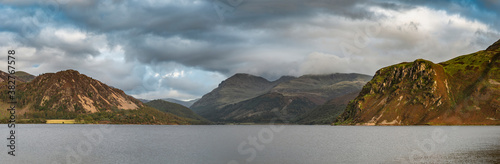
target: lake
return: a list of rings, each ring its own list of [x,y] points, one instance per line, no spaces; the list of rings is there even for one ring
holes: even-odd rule
[[[500,163],[500,126],[350,126],[346,126],[258,125],[222,125],[188,126],[132,125],[53,125],[45,124],[33,125],[29,124],[21,125],[16,126],[16,157],[8,156],[7,139],[2,139],[0,151],[0,163],[30,164],[35,163],[60,164],[71,163],[118,163],[122,164],[131,163],[178,163],[185,164],[198,163],[202,164],[251,163],[266,164],[289,163],[319,163],[450,163]],[[5,138],[9,137],[7,125],[1,125],[0,134]]]

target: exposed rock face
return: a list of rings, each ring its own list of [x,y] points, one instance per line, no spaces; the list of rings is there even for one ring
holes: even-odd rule
[[[500,78],[500,63],[497,42],[486,50],[468,55],[461,56],[443,63],[437,64],[424,60],[417,60],[411,63],[403,63],[380,69],[371,81],[364,86],[358,97],[349,103],[345,111],[338,119],[338,124],[390,125],[440,124],[500,124],[500,86],[498,82]]]
[[[95,80],[74,70],[68,70],[55,73],[48,73],[38,76],[32,81],[19,86],[18,89],[18,101],[21,106],[30,106],[36,110],[47,110],[68,111],[84,113],[90,113],[115,109],[136,109],[144,105],[141,102],[127,95],[121,90],[111,87],[97,80]]]

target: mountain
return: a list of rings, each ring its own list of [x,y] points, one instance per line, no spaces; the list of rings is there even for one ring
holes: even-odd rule
[[[197,99],[186,101],[179,100],[171,98],[166,98],[161,100],[167,101],[173,103],[179,104],[181,105],[189,108],[192,105],[197,101],[200,99]]]
[[[179,104],[181,105],[189,108],[192,105],[197,101],[200,99],[197,99],[186,101],[179,100],[171,98],[163,98],[165,99],[160,99],[162,100],[173,103]],[[147,103],[153,100],[143,99],[136,99],[142,102],[143,103]]]
[[[181,117],[192,119],[192,120],[197,122],[197,124],[210,124],[210,121],[209,121],[202,117],[197,114],[190,109],[182,105],[170,102],[163,100],[154,100],[146,103],[146,105],[150,106],[164,112],[170,113]]]
[[[34,80],[36,76],[35,76],[23,71],[16,71],[15,76],[25,82],[29,82],[33,80],[33,78]]]
[[[36,76],[30,74],[23,71],[16,71],[14,74],[16,81],[23,82],[28,82],[34,79]],[[9,74],[6,72],[0,71],[0,82],[8,81],[9,80],[8,78]]]
[[[264,78],[247,74],[240,74],[242,73],[234,75],[220,83],[218,87],[212,91],[205,95],[191,106],[191,109],[201,115],[206,114],[212,113],[214,109],[219,109],[227,105],[232,104],[250,99],[268,92],[277,84],[278,80],[275,82],[271,82]]]
[[[500,125],[500,60],[500,40],[485,50],[470,54],[457,57],[448,61],[436,64],[429,61],[420,59],[413,62],[397,64],[378,70],[372,80],[365,85],[359,95],[349,103],[344,113],[338,119],[337,124],[389,125],[422,125],[426,124],[437,125],[455,125],[459,124],[478,125]]]
[[[92,113],[100,111],[103,111],[114,108],[121,109],[137,109],[143,106],[141,102],[126,94],[120,90],[109,86],[97,80],[95,80],[74,70],[68,70],[55,73],[47,73],[39,76],[32,81],[24,85],[19,86],[18,104],[21,106],[32,105],[34,109],[39,110],[55,109],[56,110],[65,110],[84,113]]]
[[[323,104],[327,101],[333,98],[337,97],[342,96],[349,93],[360,90],[363,85],[371,79],[371,76],[364,75],[360,74],[338,74],[316,75],[304,75],[298,78],[293,79],[285,82],[280,83],[273,88],[272,88],[271,92],[279,93],[289,97],[305,97],[316,104]]]
[[[233,104],[228,105],[211,113],[207,113],[203,116],[210,120],[217,122],[225,122],[248,123],[269,123],[274,118],[281,118],[275,122],[291,121],[296,117],[315,107],[318,106],[308,99],[304,97],[295,97],[285,96],[282,94],[274,92],[270,92],[272,93],[267,93],[248,100]]]
[[[54,73],[46,73],[38,76],[29,82],[16,84],[16,92],[17,108],[16,113],[21,117],[18,119],[48,119],[61,118],[81,120],[88,123],[95,123],[101,121],[106,121],[111,123],[154,124],[191,124],[185,118],[161,112],[156,109],[144,106],[143,103],[126,94],[121,90],[109,86],[97,80],[93,79],[74,70],[67,70]],[[7,93],[0,95],[0,106],[5,106],[8,101]],[[6,93],[6,81],[3,81],[0,90]],[[5,109],[0,116],[5,117]],[[20,75],[24,77],[29,77],[29,75]],[[30,78],[19,78],[23,80]]]
[[[146,103],[152,100],[142,99],[138,98],[136,99],[142,102],[142,103]]]
[[[286,76],[272,82],[268,81],[264,78],[245,74],[236,74],[221,83],[218,88],[205,95],[197,102],[192,107],[193,110],[202,116],[214,122],[234,122],[241,123],[245,122],[264,123],[269,123],[272,119],[277,117],[282,118],[278,121],[288,120],[287,121],[293,120],[331,99],[354,92],[358,92],[361,88],[371,77],[366,75],[354,74],[305,75],[297,78]]]

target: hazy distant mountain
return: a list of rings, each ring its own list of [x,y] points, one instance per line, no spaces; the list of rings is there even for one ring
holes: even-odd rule
[[[142,102],[142,103],[146,103],[152,100],[142,99],[138,98],[136,99]]]
[[[197,102],[192,107],[193,110],[202,116],[210,120],[218,122],[256,122],[263,123],[268,122],[275,117],[279,117],[291,121],[315,108],[331,99],[354,92],[358,92],[365,83],[371,79],[371,76],[356,74],[341,74],[319,75],[306,75],[299,77],[283,77],[275,81],[271,82],[261,77],[245,74],[236,74],[221,83],[218,88],[205,95]]]
[[[401,125],[430,124],[435,125],[450,124],[472,124],[476,125],[493,124],[500,125],[500,40],[499,40],[485,50],[467,55],[460,56],[445,62],[436,64],[429,61],[420,59],[413,62],[397,64],[379,70],[371,81],[365,85],[358,97],[349,103],[345,111],[339,118],[338,124],[392,125]]]
[[[196,99],[188,101],[179,100],[171,98],[164,98],[166,99],[162,99],[162,100],[178,104],[182,105],[189,108],[192,105],[197,101],[200,99]]]
[[[211,122],[195,113],[190,109],[182,105],[175,103],[170,102],[163,100],[153,100],[148,102],[147,101],[146,105],[153,107],[161,111],[174,114],[175,115],[186,118],[192,119],[198,123],[196,124],[210,124]]]
[[[197,101],[200,99],[196,99],[188,101],[179,100],[171,98],[163,98],[165,99],[160,99],[162,100],[173,103],[179,104],[181,105],[189,108],[192,105]],[[144,103],[148,103],[149,102],[153,100],[143,99],[136,99]]]

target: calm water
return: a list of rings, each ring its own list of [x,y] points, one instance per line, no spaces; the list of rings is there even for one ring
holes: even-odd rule
[[[40,163],[54,164],[75,163],[178,163],[186,164],[195,163],[212,163],[216,164],[237,163],[266,163],[270,164],[283,163],[409,163],[417,162],[432,163],[500,163],[500,126],[487,126],[441,127],[429,126],[393,127],[313,126],[280,126],[272,127],[268,125],[200,126],[160,126],[138,125],[95,125],[17,125],[16,157],[7,156],[7,139],[1,139],[0,163],[13,163],[17,164]],[[4,138],[8,137],[7,125],[0,125],[0,135]]]

